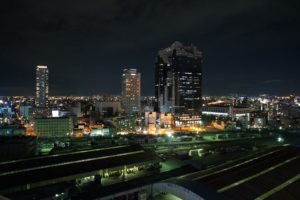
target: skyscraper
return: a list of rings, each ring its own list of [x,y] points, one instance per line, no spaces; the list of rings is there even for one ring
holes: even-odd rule
[[[49,76],[48,78],[49,73],[48,68],[47,66],[37,66],[36,71],[36,98],[35,103],[37,107],[46,107],[48,106],[48,102],[49,86],[48,82]]]
[[[125,111],[125,113],[130,114],[141,111],[140,110],[141,104],[141,77],[140,73],[138,73],[136,69],[125,69],[123,70],[122,79],[122,104]]]
[[[202,87],[202,63],[203,59],[202,54],[194,45],[185,46],[179,42],[175,42],[169,47],[159,51],[155,65],[155,94],[157,102],[156,103],[155,110],[159,112],[171,112],[175,114],[199,114],[201,109]]]

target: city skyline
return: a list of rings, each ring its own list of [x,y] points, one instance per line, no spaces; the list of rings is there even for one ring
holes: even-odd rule
[[[185,2],[181,1],[134,1],[124,4],[117,1],[104,1],[81,5],[79,2],[58,2],[53,1],[45,3],[34,1],[25,3],[21,1],[11,2],[4,2],[0,24],[2,28],[1,36],[0,65],[9,76],[3,76],[0,82],[0,95],[34,95],[34,66],[42,62],[51,69],[50,81],[51,89],[51,95],[69,95],[120,94],[121,88],[119,73],[123,68],[137,68],[144,77],[142,81],[142,95],[154,95],[154,90],[152,86],[154,82],[154,64],[157,51],[164,48],[175,41],[180,41],[186,44],[192,43],[202,51],[205,58],[203,68],[203,93],[207,95],[223,95],[234,93],[249,95],[257,95],[263,93],[274,95],[285,95],[300,92],[300,81],[297,77],[299,70],[299,42],[298,37],[300,30],[299,2],[293,1],[287,2],[280,0],[275,3],[271,1],[231,1],[226,3],[219,1],[212,2],[194,1]]]
[[[0,199],[28,200],[37,199],[78,199],[143,200],[192,199],[237,200],[300,199],[300,78],[300,61],[300,1],[244,0],[94,0],[83,1],[75,0],[53,0],[49,1],[27,0],[3,1],[0,7],[0,66],[1,70],[0,87]]]

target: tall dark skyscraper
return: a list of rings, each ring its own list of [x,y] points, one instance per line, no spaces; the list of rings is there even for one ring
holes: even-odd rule
[[[36,69],[36,98],[35,103],[37,107],[47,107],[48,105],[49,83],[48,85],[49,78],[48,76],[49,74],[48,67],[46,66],[37,66]]]
[[[175,114],[199,114],[201,109],[202,85],[202,65],[203,59],[202,54],[194,45],[185,46],[179,42],[175,42],[169,47],[159,51],[155,65],[155,95],[157,100],[155,110],[159,112],[171,112]]]

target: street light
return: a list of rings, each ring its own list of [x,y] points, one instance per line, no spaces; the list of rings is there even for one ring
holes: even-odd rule
[[[281,143],[285,141],[284,140],[280,135],[277,139],[277,142]]]

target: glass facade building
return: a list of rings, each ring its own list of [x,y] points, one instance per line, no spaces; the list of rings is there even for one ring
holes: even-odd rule
[[[203,59],[202,54],[194,45],[185,46],[179,42],[175,42],[169,47],[158,52],[155,67],[155,91],[156,101],[155,110],[158,112],[170,112],[174,114],[199,114],[201,109],[202,85],[202,65]]]

